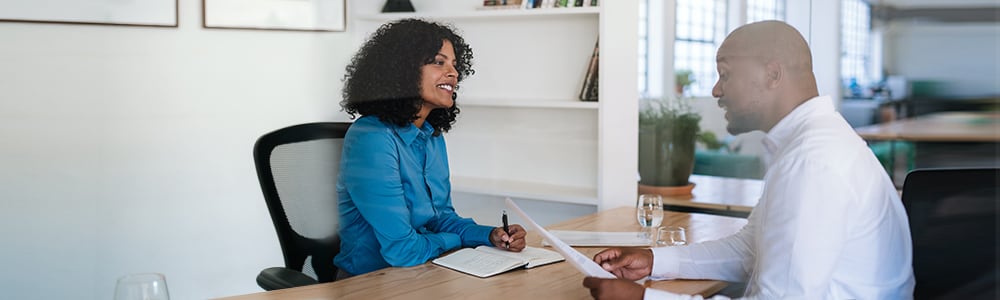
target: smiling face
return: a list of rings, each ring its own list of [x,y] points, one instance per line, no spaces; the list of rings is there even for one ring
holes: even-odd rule
[[[436,55],[431,63],[421,66],[420,96],[423,100],[422,106],[418,115],[421,119],[425,118],[431,110],[441,108],[451,108],[454,104],[454,100],[453,96],[458,82],[458,73],[455,66],[456,62],[455,57],[455,52],[450,41],[444,40],[441,48]]]
[[[725,40],[720,47],[717,54],[717,67],[720,76],[712,91],[714,97],[717,97],[719,106],[726,110],[727,130],[734,135],[756,130],[767,132],[802,103],[818,95],[814,76],[812,72],[811,54],[807,43],[798,31],[786,23],[778,21],[763,21],[745,25],[733,31]]]
[[[766,125],[769,106],[773,96],[768,93],[765,68],[758,58],[750,56],[736,54],[737,43],[728,40],[720,47],[717,57],[717,70],[719,74],[719,78],[712,91],[712,95],[718,98],[718,105],[726,111],[725,117],[728,122],[727,131],[732,134],[739,134],[757,130],[766,130],[770,128]]]

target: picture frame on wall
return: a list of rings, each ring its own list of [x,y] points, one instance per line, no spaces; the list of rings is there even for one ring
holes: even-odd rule
[[[108,25],[147,26],[156,27],[178,27],[178,0],[90,0],[86,1],[74,0],[1,0],[0,5],[0,22],[60,23],[65,24]]]
[[[346,0],[203,0],[203,28],[281,30],[302,31],[346,31]]]

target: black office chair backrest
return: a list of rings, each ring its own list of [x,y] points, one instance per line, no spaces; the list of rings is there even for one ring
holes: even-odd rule
[[[254,147],[254,158],[259,181],[283,252],[285,267],[312,276],[320,282],[329,282],[335,280],[336,268],[333,264],[333,257],[339,252],[338,217],[336,185],[344,136],[351,123],[322,122],[296,125],[280,129],[260,137]]]
[[[910,172],[905,179],[902,195],[902,200],[908,215],[913,243],[913,267],[916,280],[915,298],[996,299],[997,287],[997,238],[998,188],[1000,184],[1000,168],[978,168],[974,169],[920,169]]]

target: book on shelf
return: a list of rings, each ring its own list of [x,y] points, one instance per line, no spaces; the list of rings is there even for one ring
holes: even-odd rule
[[[432,260],[432,263],[464,273],[483,278],[489,277],[512,270],[520,268],[532,268],[565,260],[559,253],[549,250],[533,247],[526,247],[520,252],[511,252],[488,246],[480,246],[475,248],[464,248],[439,258]]]
[[[598,77],[599,69],[598,71],[599,63],[599,38],[595,45],[583,82],[579,98],[583,101],[598,101]]]
[[[597,6],[597,1],[593,0],[484,0],[483,5],[477,8],[481,10],[508,9],[525,9],[548,8],[577,7],[588,7]]]
[[[523,8],[522,1],[527,4],[528,0],[483,0],[483,6],[478,9],[516,9]]]

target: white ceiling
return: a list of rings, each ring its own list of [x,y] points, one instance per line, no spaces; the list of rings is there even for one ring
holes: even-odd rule
[[[890,5],[899,8],[922,8],[945,7],[953,8],[970,7],[996,7],[1000,6],[1000,0],[871,0],[872,3]]]

